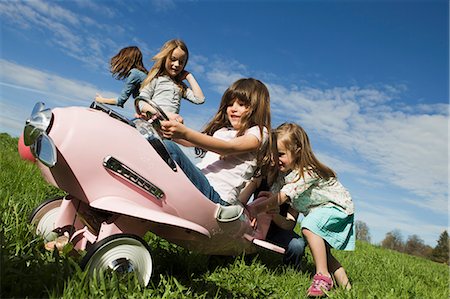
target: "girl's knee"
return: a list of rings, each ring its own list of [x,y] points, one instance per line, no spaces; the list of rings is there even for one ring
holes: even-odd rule
[[[310,231],[306,228],[302,228],[301,231],[303,236],[307,238],[309,236],[312,234],[311,231]]]

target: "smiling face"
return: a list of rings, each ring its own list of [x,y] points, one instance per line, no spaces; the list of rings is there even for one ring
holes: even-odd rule
[[[179,47],[178,47],[173,50],[171,55],[166,59],[165,64],[165,72],[172,78],[176,77],[184,68],[186,63],[187,57],[187,53]]]
[[[238,99],[233,99],[227,107],[227,111],[226,109],[228,119],[230,123],[235,130],[239,130],[241,125],[241,120],[244,115],[248,112],[249,108],[248,106]]]
[[[277,141],[278,154],[278,158],[279,168],[280,172],[285,173],[290,172],[293,168],[293,158],[290,151],[285,147],[284,142],[283,143],[281,139]]]

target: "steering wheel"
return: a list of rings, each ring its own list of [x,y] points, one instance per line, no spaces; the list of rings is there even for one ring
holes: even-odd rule
[[[145,99],[141,97],[137,97],[136,99],[135,97],[135,109],[137,114],[141,116],[141,112],[139,107],[139,103],[140,101],[144,101],[151,106],[154,111],[153,112],[149,111],[146,112],[148,120],[152,120],[154,121],[155,119],[165,121],[169,120],[168,116],[167,115],[156,103],[151,100]]]

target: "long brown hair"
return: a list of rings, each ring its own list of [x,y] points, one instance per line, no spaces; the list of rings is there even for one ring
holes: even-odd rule
[[[126,47],[120,50],[118,54],[111,58],[110,65],[110,70],[113,75],[113,77],[119,80],[126,78],[129,74],[130,70],[134,68],[138,69],[147,74],[147,69],[144,67],[142,54],[139,48],[135,46],[129,46],[131,47]]]
[[[275,130],[272,130],[271,138],[271,142],[268,147],[270,154],[263,159],[259,168],[259,171],[253,176],[257,177],[261,175],[265,178],[269,187],[273,184],[278,176],[279,172],[279,159],[277,147],[277,141],[276,134]]]
[[[308,136],[302,127],[294,123],[282,123],[275,131],[277,140],[282,142],[285,147],[290,154],[293,161],[293,169],[295,169],[299,172],[300,176],[304,178],[304,171],[313,171],[318,176],[323,179],[335,178],[336,174],[333,170],[319,161],[314,154]]]
[[[263,140],[264,127],[271,135],[270,97],[267,87],[259,80],[252,78],[243,78],[236,81],[224,92],[217,112],[211,121],[205,127],[202,132],[212,136],[218,130],[224,127],[231,126],[227,114],[227,107],[233,104],[236,99],[242,102],[248,107],[247,113],[241,117],[241,125],[237,133],[236,137],[241,136],[252,126],[258,126],[261,134],[261,140]],[[264,159],[270,159],[271,137],[268,141],[259,151],[257,157],[259,166]]]
[[[165,73],[165,64],[167,59],[171,56],[173,51],[178,47],[186,53],[186,60],[184,66],[186,66],[189,58],[189,53],[188,49],[186,45],[183,40],[177,39],[173,39],[168,41],[164,44],[160,50],[160,52],[155,55],[152,59],[154,63],[148,74],[146,78],[142,83],[141,88],[142,88],[151,82],[153,79],[162,75]],[[184,93],[186,86],[180,79],[178,75],[177,77],[173,78],[175,82],[179,85],[183,92]]]

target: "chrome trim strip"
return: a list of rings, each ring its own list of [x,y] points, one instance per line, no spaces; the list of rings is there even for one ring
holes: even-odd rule
[[[121,176],[127,180],[158,199],[161,199],[165,195],[163,191],[133,170],[115,158],[111,156],[104,157],[103,166],[108,169]]]
[[[101,111],[107,114],[111,117],[116,119],[129,125],[133,127],[135,127],[135,124],[130,120],[126,117],[117,112],[109,107],[106,106],[106,105],[93,101],[90,106],[90,108]]]

